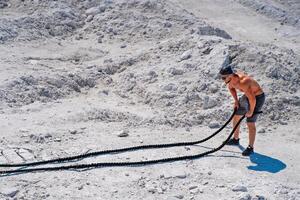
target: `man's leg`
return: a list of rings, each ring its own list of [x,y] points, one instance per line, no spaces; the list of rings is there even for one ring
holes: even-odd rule
[[[235,127],[238,122],[241,118],[243,116],[239,115],[235,115],[233,119],[233,129]],[[234,137],[235,139],[239,139],[240,125],[239,125],[235,131],[234,133]]]
[[[250,145],[253,149],[255,140],[256,132],[256,127],[255,122],[247,122],[248,129],[249,133],[249,147]]]

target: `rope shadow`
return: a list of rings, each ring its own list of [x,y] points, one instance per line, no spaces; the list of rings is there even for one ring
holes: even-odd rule
[[[262,172],[277,173],[286,168],[287,166],[285,163],[278,159],[267,156],[260,153],[255,152],[249,156],[251,163],[254,164],[246,167],[250,170]],[[239,147],[242,150],[244,150],[244,146],[243,148],[240,144]]]
[[[237,151],[227,150],[222,149],[219,151],[224,152],[232,153],[236,154],[240,154],[241,153]],[[197,144],[195,145],[191,145],[194,147],[199,147],[207,149],[213,149],[213,148],[202,145]],[[243,158],[241,156],[238,157]]]

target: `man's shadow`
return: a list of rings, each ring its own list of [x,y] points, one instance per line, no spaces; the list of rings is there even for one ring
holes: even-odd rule
[[[287,166],[285,163],[275,158],[270,157],[259,153],[254,152],[249,156],[250,160],[250,161],[254,164],[247,167],[250,170],[259,171],[263,171],[271,173],[276,173],[286,168]],[[239,148],[243,151],[245,148],[243,146],[239,145]]]

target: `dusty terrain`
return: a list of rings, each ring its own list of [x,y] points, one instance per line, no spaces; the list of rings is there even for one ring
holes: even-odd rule
[[[241,70],[257,79],[267,95],[266,103],[257,124],[257,137],[254,154],[249,157],[242,157],[241,152],[248,144],[247,130],[244,123],[241,130],[241,143],[239,147],[226,146],[219,152],[199,159],[136,167],[121,167],[92,169],[84,171],[62,171],[4,175],[0,177],[0,199],[197,199],[279,199],[294,200],[300,197],[299,121],[300,105],[299,85],[300,81],[300,23],[299,19],[300,3],[296,0],[283,1],[279,0],[210,0],[167,0],[136,0],[132,1],[118,0],[72,0],[68,1],[40,0],[0,0],[0,163],[16,163],[43,160],[99,150],[133,146],[137,145],[199,140],[213,133],[228,119],[232,112],[233,102],[225,85],[218,76],[218,71],[228,55],[234,56],[233,65],[236,70]],[[220,134],[208,142],[198,145],[157,150],[146,150],[94,157],[82,160],[77,163],[135,161],[196,154],[209,150],[221,144],[231,130],[230,125]],[[120,133],[129,133],[121,137]]]

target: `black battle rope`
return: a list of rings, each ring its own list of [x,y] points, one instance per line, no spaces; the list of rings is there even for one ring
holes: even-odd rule
[[[211,135],[203,139],[198,141],[188,142],[173,143],[165,144],[160,144],[144,145],[131,147],[127,147],[118,149],[109,150],[105,150],[83,154],[67,157],[53,159],[42,161],[33,162],[27,163],[5,164],[0,164],[0,167],[17,167],[34,166],[47,164],[52,163],[61,163],[69,161],[77,160],[100,155],[112,153],[116,153],[128,151],[133,151],[143,149],[165,148],[167,148],[179,146],[188,146],[197,144],[202,143],[210,139],[216,135],[224,129],[232,119],[237,111],[234,111],[231,116],[223,126],[214,133]]]
[[[85,164],[73,165],[54,167],[33,168],[23,169],[0,171],[0,174],[5,175],[7,175],[15,173],[25,173],[43,171],[51,171],[68,170],[73,169],[71,170],[80,169],[87,169],[105,167],[110,167],[131,166],[135,166],[151,164],[160,163],[172,162],[177,161],[191,159],[196,159],[218,151],[223,148],[230,139],[235,131],[238,127],[241,122],[245,117],[245,114],[237,123],[227,138],[220,146],[209,151],[204,152],[200,154],[185,156],[168,158],[152,160],[145,161],[127,162],[115,162],[97,163]]]

